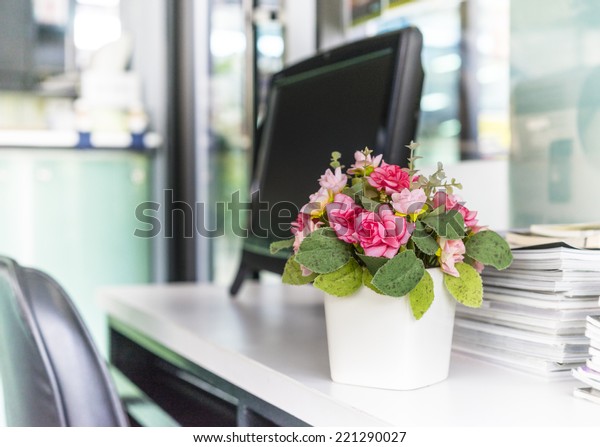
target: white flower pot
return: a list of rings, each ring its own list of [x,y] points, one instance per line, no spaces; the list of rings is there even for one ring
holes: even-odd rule
[[[456,301],[447,291],[443,283],[443,272],[438,268],[428,270],[433,279],[435,298],[430,308],[420,320],[416,320],[412,313],[408,297],[395,298],[378,294],[364,286],[354,295],[341,298],[329,295],[325,296],[325,308],[331,377],[334,382],[388,389],[405,390],[423,387],[443,380],[448,376]]]

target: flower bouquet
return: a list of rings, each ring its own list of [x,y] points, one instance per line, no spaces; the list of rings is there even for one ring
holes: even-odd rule
[[[422,175],[414,168],[416,144],[411,143],[408,169],[385,163],[380,155],[375,157],[369,149],[355,152],[355,161],[345,174],[338,151],[332,154],[331,169],[327,169],[319,180],[320,188],[301,209],[292,227],[293,238],[271,244],[272,253],[293,246],[293,254],[287,261],[282,279],[284,283],[296,285],[311,283],[328,294],[340,297],[351,296],[364,286],[379,294],[397,298],[406,296],[415,319],[420,320],[434,302],[433,281],[428,269],[440,268],[443,274],[443,284],[452,297],[466,306],[479,307],[482,303],[483,290],[480,273],[486,264],[502,270],[512,262],[511,250],[505,240],[496,233],[478,224],[477,211],[469,210],[454,192],[462,187],[454,178],[447,180],[441,162],[431,176]]]
[[[387,163],[367,149],[356,152],[354,164],[344,173],[339,153],[332,153],[331,167],[319,179],[320,188],[302,208],[292,227],[293,238],[272,243],[271,252],[292,247],[293,253],[285,265],[282,282],[295,285],[312,284],[325,292],[325,312],[331,376],[334,381],[349,384],[404,390],[422,387],[445,379],[448,376],[456,301],[475,308],[482,304],[483,290],[480,273],[486,264],[502,270],[510,265],[512,256],[509,246],[498,234],[478,225],[477,212],[467,208],[453,192],[462,186],[454,179],[447,180],[442,164],[430,177],[421,174],[414,168],[416,144],[411,143],[408,169]]]

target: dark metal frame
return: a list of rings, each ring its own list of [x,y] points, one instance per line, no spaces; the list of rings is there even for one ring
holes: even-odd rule
[[[193,208],[196,201],[196,165],[195,110],[193,24],[193,0],[167,1],[167,27],[168,99],[167,168],[166,188],[173,190],[173,202],[166,204],[165,215],[169,220],[183,211],[184,215],[187,207],[177,208],[177,202],[184,202]],[[196,237],[186,238],[183,231],[173,231],[173,238],[167,239],[167,251],[168,255],[167,276],[168,281],[195,281],[197,277],[196,268],[197,262]],[[183,221],[183,225],[190,224]]]
[[[304,422],[201,367],[114,318],[109,318],[110,338],[110,362],[175,420],[183,426],[308,426]]]

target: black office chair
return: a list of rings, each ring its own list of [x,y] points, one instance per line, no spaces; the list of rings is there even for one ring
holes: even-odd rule
[[[0,370],[4,393],[6,421],[8,426],[128,426],[128,420],[108,371],[74,305],[59,284],[47,275],[35,269],[22,267],[9,258],[0,257]]]

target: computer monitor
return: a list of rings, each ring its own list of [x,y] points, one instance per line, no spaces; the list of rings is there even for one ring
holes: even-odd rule
[[[421,63],[422,35],[416,28],[411,27],[353,42],[318,55],[289,67],[274,75],[271,81],[267,103],[267,111],[258,142],[256,165],[251,189],[253,206],[250,219],[250,236],[245,240],[240,270],[231,290],[234,295],[247,273],[265,270],[281,273],[289,252],[274,256],[269,254],[269,246],[272,241],[291,237],[290,225],[295,219],[298,211],[318,188],[318,179],[329,165],[331,154],[335,150],[342,154],[342,163],[348,166],[354,161],[353,152],[368,147],[377,154],[383,154],[385,162],[404,165],[410,152],[406,147],[415,136],[424,74]]]

